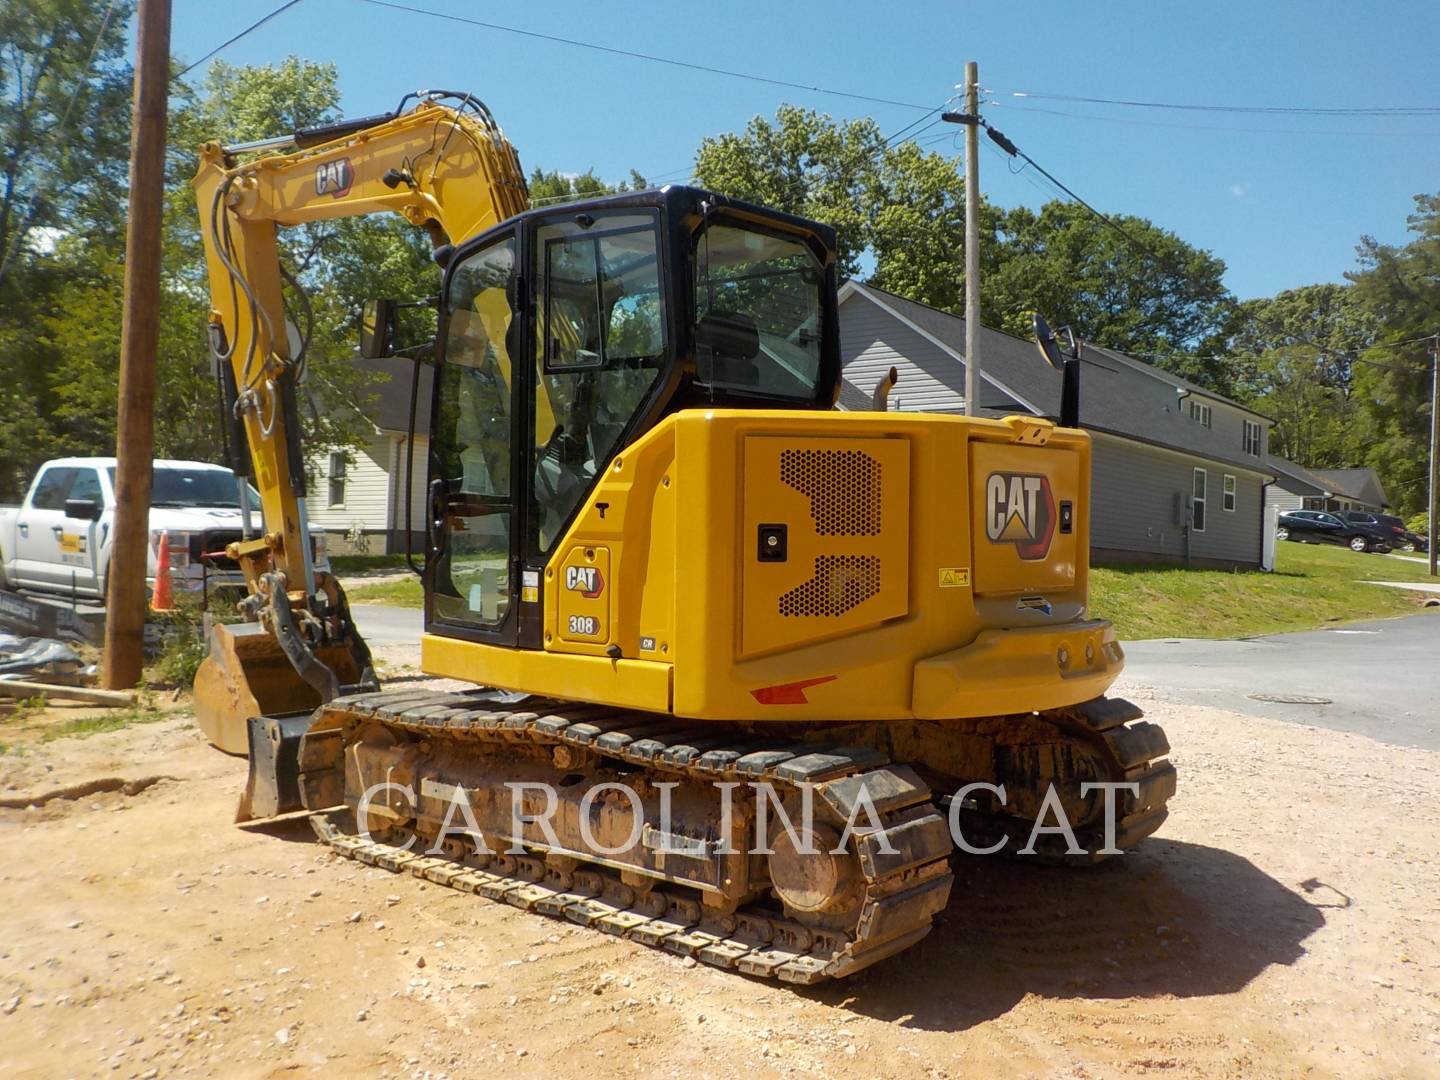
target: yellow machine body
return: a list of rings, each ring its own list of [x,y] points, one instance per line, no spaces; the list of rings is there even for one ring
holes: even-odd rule
[[[1033,418],[969,419],[938,415],[686,410],[664,420],[612,463],[544,570],[544,650],[498,647],[430,633],[423,638],[422,667],[428,673],[521,691],[541,693],[698,719],[774,721],[934,719],[1001,715],[1067,706],[1099,696],[1118,675],[1124,659],[1108,622],[1084,619],[1088,571],[1089,437]],[[783,535],[784,559],[760,549],[778,527]]]

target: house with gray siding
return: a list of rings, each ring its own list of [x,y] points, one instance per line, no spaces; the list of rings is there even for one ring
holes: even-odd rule
[[[1377,473],[1371,468],[1328,469],[1307,469],[1278,456],[1272,456],[1269,460],[1275,479],[1267,490],[1266,502],[1276,513],[1299,509],[1332,511],[1355,510],[1381,514],[1390,506],[1389,500]]]
[[[1082,349],[1080,423],[1092,434],[1092,562],[1168,561],[1227,568],[1255,568],[1262,562],[1266,487],[1273,477],[1266,450],[1270,419],[1177,376],[1114,351],[1087,344]],[[869,410],[876,385],[895,367],[900,378],[889,399],[889,409],[962,414],[965,408],[964,319],[851,280],[839,292],[843,381],[840,408]],[[1035,343],[982,327],[980,409],[983,415],[1027,414],[1054,419],[1059,415],[1061,375],[1043,359]]]

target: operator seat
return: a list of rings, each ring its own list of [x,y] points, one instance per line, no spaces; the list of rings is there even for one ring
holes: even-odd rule
[[[755,320],[746,314],[731,311],[715,310],[704,315],[696,325],[697,364],[700,381],[747,389],[759,389],[760,369],[756,361],[760,351],[759,335]]]

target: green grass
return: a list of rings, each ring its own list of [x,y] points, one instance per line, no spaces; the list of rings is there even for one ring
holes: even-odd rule
[[[419,609],[423,606],[423,594],[419,578],[412,575],[402,580],[359,584],[346,590],[347,601],[352,604],[375,604]]]
[[[372,555],[331,555],[330,560],[332,571],[338,574],[349,574],[372,570],[402,570],[407,568],[404,554],[374,554]]]
[[[1276,571],[1268,574],[1255,571],[1231,572],[1148,565],[1093,568],[1090,579],[1090,610],[1094,616],[1112,620],[1122,641],[1166,637],[1232,638],[1316,628],[1346,622],[1411,614],[1419,610],[1413,594],[1389,587],[1365,584],[1363,580],[1428,581],[1425,565],[1335,547],[1283,542],[1278,545]]]
[[[167,713],[158,709],[142,694],[140,700],[128,707],[111,709],[101,713],[77,718],[45,728],[40,737],[40,742],[49,742],[63,738],[87,736],[155,722],[177,715],[173,712]]]

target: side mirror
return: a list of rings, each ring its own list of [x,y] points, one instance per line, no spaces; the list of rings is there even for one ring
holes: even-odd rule
[[[85,498],[86,499],[68,499],[64,505],[64,513],[66,517],[97,522],[103,514],[103,507],[97,500]]]
[[[395,336],[397,303],[390,299],[371,299],[364,303],[361,315],[360,353],[363,358],[370,359],[384,358],[393,354]]]

